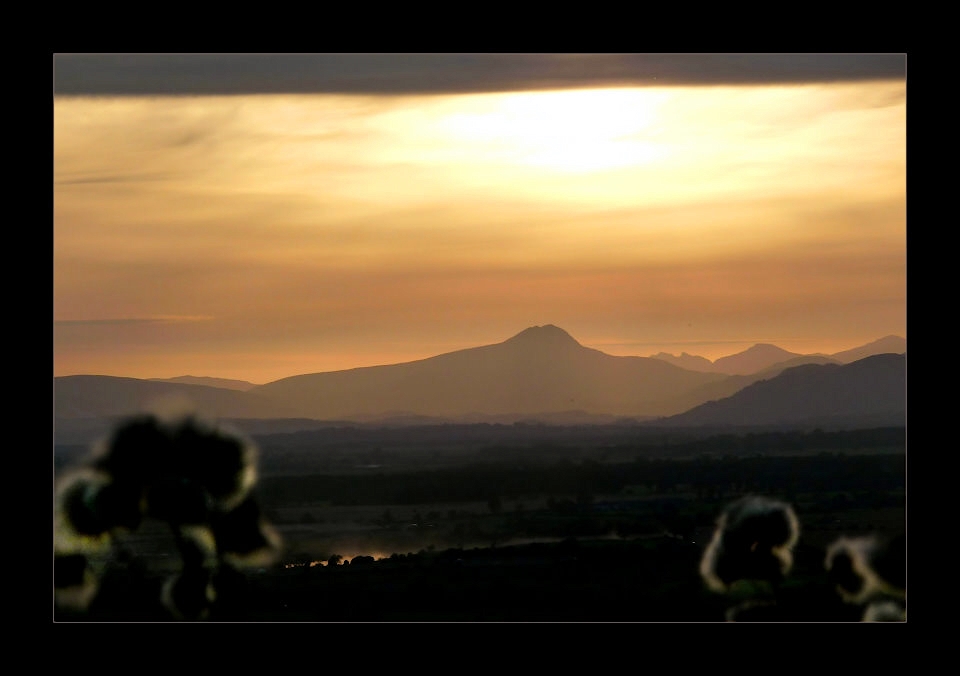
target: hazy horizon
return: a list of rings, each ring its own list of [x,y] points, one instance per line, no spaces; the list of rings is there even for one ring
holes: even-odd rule
[[[153,379],[172,379],[185,377],[202,378],[208,378],[212,380],[233,380],[245,382],[255,385],[261,385],[288,377],[311,374],[316,372],[303,371],[290,374],[262,382],[253,381],[248,379],[224,377],[216,374],[200,373],[178,373],[174,375],[166,375],[134,376],[127,373],[94,373],[90,372],[80,373],[58,374],[54,377],[74,375],[88,375],[126,377],[148,380]],[[655,353],[645,354],[621,353],[612,351],[606,347],[599,347],[580,343],[586,348],[592,348],[613,356],[653,357],[659,354],[666,354],[676,357],[680,357],[684,354],[693,357],[703,357],[704,355],[686,350],[671,353],[666,350],[660,350]],[[467,346],[453,350],[395,362],[389,362],[373,364],[362,364],[335,370],[348,370],[413,362],[465,349],[487,346],[478,344]],[[854,349],[891,336],[905,339],[905,337],[891,334],[867,342],[828,352],[806,352],[788,349],[779,344],[775,346],[790,352],[795,352],[802,355],[810,355],[819,354],[828,356],[850,349]],[[734,351],[721,353],[714,358],[704,357],[714,362],[721,358],[738,354],[757,345],[766,344],[773,344],[768,341],[757,341]],[[509,336],[503,340],[508,340],[515,336]],[[490,344],[497,344],[505,341],[498,341]]]
[[[554,323],[583,345],[614,355],[692,354],[714,360],[765,342],[799,354],[834,354],[891,335],[906,336],[906,57],[892,55],[340,55],[56,55],[54,59],[54,375],[97,374],[140,378],[215,377],[261,384],[296,375],[406,362],[506,340],[528,327]]]

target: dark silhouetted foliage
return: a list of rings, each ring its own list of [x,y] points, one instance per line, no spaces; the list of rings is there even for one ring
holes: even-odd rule
[[[161,585],[158,601],[168,612],[167,619],[200,619],[208,617],[218,596],[217,583],[230,579],[229,569],[249,564],[261,565],[273,559],[280,544],[278,536],[264,518],[252,490],[257,477],[256,450],[252,443],[235,432],[190,416],[170,420],[143,414],[120,422],[84,467],[60,477],[55,496],[54,578],[56,607],[64,613],[82,613],[96,604],[101,578],[114,576],[106,591],[124,596],[122,579],[136,572],[123,541],[147,521],[161,522],[168,528],[181,565]],[[125,566],[123,576],[116,569]]]
[[[727,505],[718,519],[714,537],[701,558],[700,571],[706,585],[714,591],[726,594],[734,601],[725,614],[727,621],[782,621],[802,619],[791,614],[790,604],[786,603],[779,592],[793,565],[793,550],[799,539],[799,523],[791,505],[761,496],[746,496]],[[898,535],[891,538],[871,535],[851,538],[842,536],[829,546],[823,566],[827,583],[843,602],[860,608],[860,619],[864,621],[902,621],[906,620],[905,557],[905,536]]]

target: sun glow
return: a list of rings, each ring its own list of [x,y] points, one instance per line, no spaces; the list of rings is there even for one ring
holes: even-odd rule
[[[639,89],[589,89],[567,91],[529,92],[478,97],[470,111],[454,113],[440,120],[440,128],[458,143],[484,146],[487,152],[501,160],[563,172],[580,173],[646,164],[664,155],[667,149],[653,140],[659,132],[655,126],[658,108],[670,97],[666,91]]]
[[[884,335],[905,333],[906,83],[894,82],[762,86],[650,87],[399,96],[301,95],[58,98],[54,106],[54,359],[56,375],[97,374],[168,378],[190,373],[262,382],[304,373],[397,363],[504,339],[533,323],[556,323],[585,341],[642,343],[653,351],[691,351],[691,341],[731,344],[814,339],[846,349]]]

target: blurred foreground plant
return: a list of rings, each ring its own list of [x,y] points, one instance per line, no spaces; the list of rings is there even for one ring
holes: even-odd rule
[[[714,534],[701,559],[700,573],[708,587],[714,591],[745,598],[739,609],[765,608],[776,604],[776,594],[779,584],[789,572],[793,563],[792,550],[799,537],[799,522],[790,504],[760,496],[746,496],[728,505],[718,518]]]
[[[58,479],[55,491],[54,530],[54,579],[56,608],[69,611],[85,611],[98,594],[105,558],[147,519],[167,524],[180,558],[179,571],[169,576],[162,587],[160,600],[173,619],[206,619],[217,599],[218,583],[238,568],[267,565],[273,561],[280,548],[280,537],[264,519],[252,491],[257,479],[256,446],[237,433],[191,416],[167,420],[149,414],[123,420],[96,450],[87,465]]]
[[[828,548],[824,565],[837,592],[846,603],[861,606],[863,610],[862,621],[902,621],[906,619],[906,602],[905,536],[901,535],[888,539],[872,535],[852,538],[840,537]]]
[[[700,574],[707,587],[715,592],[727,595],[732,603],[725,614],[728,621],[744,621],[789,618],[780,606],[779,589],[793,567],[793,550],[800,537],[799,520],[790,504],[762,496],[746,496],[727,505],[718,518],[712,540],[706,548],[700,561]],[[905,621],[906,615],[905,535],[888,538],[873,535],[862,537],[841,537],[828,547],[823,566],[829,582],[842,601],[862,608],[861,621]]]

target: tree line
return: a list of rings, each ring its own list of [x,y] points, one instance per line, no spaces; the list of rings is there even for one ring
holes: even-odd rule
[[[576,462],[564,458],[550,465],[526,466],[522,464],[474,464],[424,471],[380,473],[361,475],[318,474],[264,477],[257,488],[264,502],[272,505],[325,502],[338,505],[405,504],[488,501],[493,496],[508,498],[614,494],[630,491],[664,493],[691,490],[704,496],[731,493],[755,492],[788,495],[805,492],[823,493],[837,491],[884,493],[905,488],[906,458],[900,454],[850,455],[826,452],[811,456],[700,457],[690,460],[639,459],[629,463],[604,463],[588,459]]]

